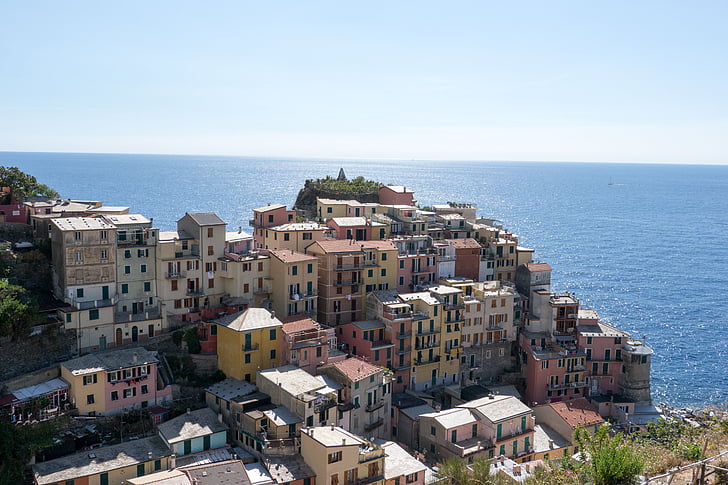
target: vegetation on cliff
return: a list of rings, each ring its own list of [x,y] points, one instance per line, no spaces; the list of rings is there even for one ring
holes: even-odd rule
[[[0,187],[9,187],[11,190],[10,194],[15,198],[21,200],[27,197],[34,196],[43,196],[53,198],[57,198],[58,194],[55,190],[44,184],[38,182],[34,176],[24,173],[16,167],[10,167],[0,166]]]
[[[374,181],[365,179],[364,177],[360,176],[350,180],[341,174],[338,178],[327,176],[326,178],[313,180],[306,180],[304,187],[299,192],[294,207],[314,213],[316,205],[316,198],[354,199],[363,202],[378,202],[378,195],[379,189],[384,184]]]

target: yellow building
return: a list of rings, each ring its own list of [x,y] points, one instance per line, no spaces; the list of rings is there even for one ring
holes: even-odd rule
[[[318,257],[286,249],[270,250],[270,265],[272,308],[276,314],[282,317],[300,314],[315,316],[317,309],[318,265]]]
[[[272,281],[270,275],[270,257],[257,251],[250,251],[250,253],[241,255],[228,253],[221,259],[218,265],[219,270],[217,274],[221,279],[226,296],[222,300],[223,304],[229,306],[237,306],[240,312],[250,307],[267,307],[270,302],[272,287]]]
[[[80,485],[119,485],[125,483],[127,479],[138,477],[169,469],[171,451],[157,435],[147,438],[125,442],[120,444],[83,451],[59,458],[36,464],[32,466],[35,485],[75,484]]]
[[[301,435],[301,454],[305,462],[316,474],[316,485],[340,485],[362,483],[373,485],[384,485],[384,462],[385,454],[384,449],[336,426],[325,426],[323,427],[312,427],[303,429]]]
[[[217,351],[218,357],[218,368],[229,377],[254,383],[256,379],[256,371],[263,369],[267,369],[278,366],[280,361],[280,348],[278,337],[281,331],[282,323],[274,314],[263,308],[249,308],[243,312],[224,316],[214,322],[218,325]]]
[[[317,198],[316,203],[317,208],[316,211],[319,222],[323,222],[328,219],[338,217],[348,217],[348,208],[351,206],[360,206],[361,204],[355,200],[340,200],[321,198]]]
[[[326,239],[331,231],[329,227],[321,225],[315,222],[303,222],[301,223],[289,223],[264,229],[263,248],[268,249],[286,249],[301,252],[303,252],[307,246],[314,242]]]
[[[364,270],[362,273],[363,282],[367,293],[371,291],[380,290],[395,289],[397,286],[398,251],[396,245],[390,241],[361,241],[360,244],[365,253],[364,258]]]
[[[410,389],[418,391],[425,390],[438,385],[447,385],[460,382],[460,355],[462,351],[461,331],[464,320],[464,299],[462,290],[441,285],[431,287],[426,291],[399,295],[402,301],[409,304],[413,312],[414,351],[412,357],[412,373],[410,377]]]

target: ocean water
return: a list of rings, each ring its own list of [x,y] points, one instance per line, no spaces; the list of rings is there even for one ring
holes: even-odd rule
[[[536,249],[535,260],[547,262],[553,267],[552,282],[553,290],[574,292],[585,307],[598,310],[603,320],[646,340],[655,350],[652,371],[653,400],[688,407],[728,401],[728,277],[728,166],[560,163],[378,161],[255,158],[239,157],[28,153],[1,152],[0,165],[18,166],[57,190],[62,197],[104,201],[106,205],[123,205],[154,219],[156,227],[170,230],[185,212],[216,211],[232,229],[242,226],[247,231],[252,208],[271,203],[292,204],[305,179],[336,175],[342,166],[350,179],[360,175],[386,183],[403,184],[414,190],[420,205],[452,201],[476,203],[480,215],[500,219],[506,228],[519,235],[521,245]]]

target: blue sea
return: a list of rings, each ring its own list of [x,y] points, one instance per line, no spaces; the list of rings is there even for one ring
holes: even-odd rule
[[[520,237],[521,245],[536,249],[535,260],[547,262],[553,267],[552,284],[556,291],[574,291],[584,307],[597,309],[603,320],[646,340],[655,350],[652,371],[653,400],[679,406],[728,402],[728,166],[519,162],[394,161],[291,159],[236,157],[98,154],[19,153],[4,152],[0,154],[0,165],[17,166],[55,189],[65,198],[101,200],[107,205],[131,206],[131,210],[153,218],[157,227],[170,230],[185,212],[216,211],[232,228],[247,227],[252,208],[271,203],[292,204],[306,179],[337,175],[342,166],[350,179],[359,175],[386,183],[403,184],[414,190],[420,206],[451,201],[476,203],[482,216],[496,218]]]

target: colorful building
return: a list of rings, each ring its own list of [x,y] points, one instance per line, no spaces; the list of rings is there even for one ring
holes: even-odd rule
[[[286,206],[281,204],[269,204],[265,206],[253,209],[253,219],[249,221],[249,225],[253,227],[254,231],[254,247],[258,249],[264,248],[265,228],[268,228],[285,224],[295,222],[295,211],[291,210],[287,210]]]
[[[279,338],[282,326],[282,322],[271,312],[262,308],[250,308],[244,311],[231,315],[226,315],[216,320],[218,326],[217,339],[218,368],[229,377],[255,383],[257,371],[278,366],[280,361],[280,345]]]
[[[90,354],[61,363],[61,377],[70,384],[70,400],[82,415],[111,415],[159,404],[172,399],[172,387],[162,379],[158,372],[159,361],[155,353],[141,348],[134,348]]]
[[[318,274],[318,257],[287,249],[269,250],[270,262],[270,269],[272,310],[281,318],[296,315],[302,315],[313,316],[317,314]]]

